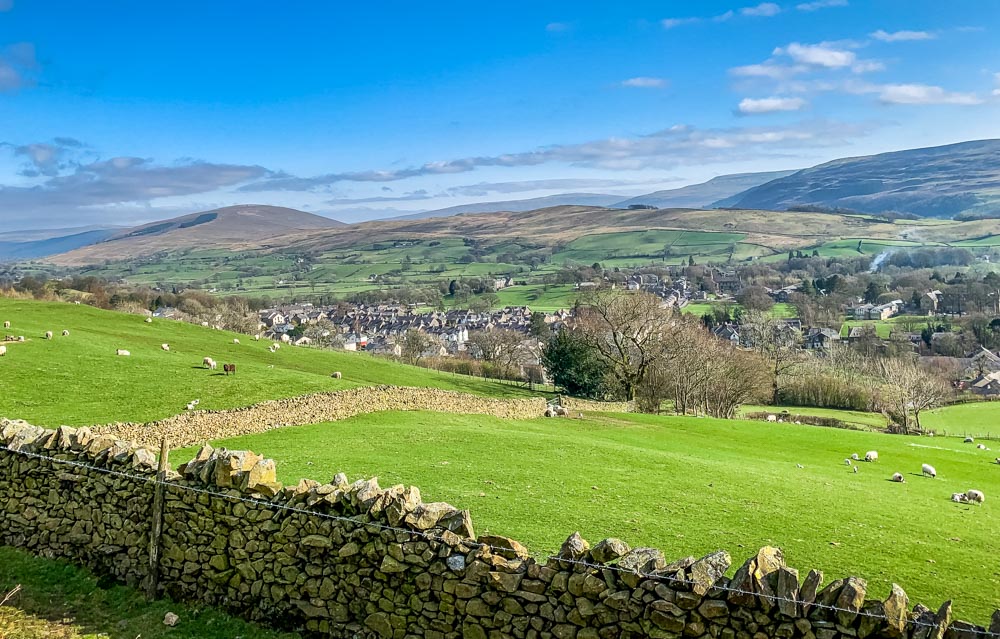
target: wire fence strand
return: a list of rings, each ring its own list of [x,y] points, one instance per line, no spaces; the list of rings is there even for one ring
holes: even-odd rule
[[[166,487],[271,509],[301,514],[308,516],[390,532],[414,536],[427,540],[448,544],[453,542],[436,533],[405,528],[302,508],[276,502],[161,480],[155,474],[147,476],[133,474],[68,459],[62,459],[0,445],[0,451],[5,451],[13,454],[150,484],[161,484]],[[762,599],[775,604],[786,603],[881,620],[889,622],[888,616],[861,609],[856,610],[818,602],[806,602],[799,599],[739,588],[717,582],[708,587],[709,591],[713,590]],[[599,571],[610,570],[619,574],[627,574],[667,584],[680,584],[685,586],[704,585],[694,580],[678,576],[683,575],[683,571],[671,574],[662,574],[626,568],[613,564],[601,564],[549,554],[545,559]],[[490,545],[468,538],[462,538],[462,545],[474,549],[485,549],[496,554],[509,553],[512,549],[508,547]],[[1000,634],[976,627],[960,630],[964,634],[986,637],[1000,638]],[[932,629],[940,628],[940,623],[923,621],[918,618],[907,618],[907,625]]]

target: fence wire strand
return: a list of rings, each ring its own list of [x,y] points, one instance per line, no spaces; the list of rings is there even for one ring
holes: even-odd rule
[[[0,450],[22,456],[70,466],[117,477],[181,490],[247,504],[376,529],[382,531],[398,533],[447,544],[452,541],[431,532],[404,528],[301,508],[280,503],[161,480],[156,473],[149,476],[137,475],[68,459],[62,459],[0,445]],[[863,609],[855,610],[817,602],[807,602],[774,594],[753,591],[716,583],[707,587],[708,591],[716,590],[728,593],[764,599],[775,604],[786,603],[801,607],[815,608],[891,622],[885,614],[874,613]],[[612,564],[602,564],[548,554],[547,560],[593,569],[598,571],[609,570],[619,574],[627,574],[667,584],[681,584],[686,586],[703,585],[693,580],[678,576],[682,571],[672,575],[660,574],[625,568]],[[486,549],[495,554],[510,553],[511,547],[494,546],[463,537],[461,545],[474,549]],[[960,633],[985,637],[1000,638],[1000,634],[974,627],[960,629]],[[929,623],[916,618],[907,618],[907,624],[917,627],[936,629],[940,627],[938,622]]]

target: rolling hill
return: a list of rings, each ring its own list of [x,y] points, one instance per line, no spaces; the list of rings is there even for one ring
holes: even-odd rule
[[[796,172],[749,189],[741,194],[715,202],[712,206],[728,206],[736,208],[782,210],[801,205],[815,205],[872,213],[898,211],[925,217],[950,218],[962,213],[1000,213],[1000,140],[980,140],[943,146],[900,151],[869,156],[840,159]]]
[[[790,175],[796,171],[789,170],[768,172],[736,174],[718,176],[705,182],[674,189],[657,191],[614,203],[615,208],[626,208],[633,205],[647,205],[659,208],[710,208],[714,203],[776,179]]]
[[[32,230],[0,233],[0,262],[36,259],[66,252],[102,241],[118,232],[118,228],[94,227],[84,227],[75,229]]]
[[[569,193],[563,194],[518,200],[485,202],[460,205],[391,218],[391,220],[405,220],[435,218],[471,213],[504,212],[521,212],[556,206],[569,206],[573,205],[602,207],[615,205],[622,197],[617,195],[589,193]]]
[[[84,262],[105,259],[126,259],[155,253],[202,248],[226,249],[259,248],[268,246],[272,238],[290,233],[347,226],[341,222],[291,208],[252,204],[233,206],[195,213],[167,220],[155,222],[122,231],[96,244],[66,253],[70,260]]]

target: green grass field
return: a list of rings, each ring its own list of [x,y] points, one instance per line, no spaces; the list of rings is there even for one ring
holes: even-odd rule
[[[148,639],[231,639],[235,637],[251,637],[255,639],[296,639],[298,634],[269,631],[203,606],[178,604],[165,600],[149,602],[137,591],[123,586],[105,587],[87,571],[58,561],[31,556],[24,552],[8,547],[0,547],[0,599],[20,584],[21,590],[9,606],[0,607],[0,637],[7,639],[129,639],[141,637]],[[177,614],[180,620],[175,627],[167,627],[162,622],[167,611]]]
[[[939,432],[962,437],[969,435],[980,437],[993,437],[1000,439],[1000,402],[977,402],[975,403],[958,404],[926,412],[920,416],[923,427]],[[992,447],[997,449],[995,456],[1000,456],[1000,440]]]
[[[26,336],[27,342],[8,344],[8,354],[0,360],[0,416],[24,419],[43,426],[82,425],[115,421],[150,421],[182,412],[187,401],[201,399],[199,409],[221,409],[253,404],[264,400],[369,385],[387,384],[434,387],[493,396],[513,396],[527,393],[516,387],[399,364],[360,353],[351,353],[285,346],[275,353],[268,352],[268,341],[254,342],[251,337],[168,320],[157,320],[147,325],[140,316],[103,311],[83,305],[0,299],[0,321],[13,321],[8,333]],[[221,372],[221,363],[237,363],[237,375],[227,377]],[[200,365],[207,355],[219,363],[219,371],[208,371]],[[131,351],[131,357],[116,357],[119,348]],[[56,334],[51,342],[42,338],[49,329]],[[342,371],[343,380],[331,379],[332,371]],[[171,352],[161,351],[160,344],[169,343]],[[60,336],[63,329],[71,331],[68,337]],[[233,344],[234,337],[242,340],[240,345]]]
[[[758,412],[764,412],[776,414],[785,411],[792,414],[832,418],[865,428],[885,429],[887,420],[881,414],[865,412],[814,407],[786,406],[747,405],[740,408],[740,416]]]
[[[660,547],[669,559],[726,548],[738,563],[767,543],[784,548],[791,566],[822,569],[829,580],[851,574],[867,577],[873,596],[886,596],[891,582],[901,583],[912,599],[936,607],[945,599],[955,599],[956,614],[983,623],[1000,603],[1000,577],[995,560],[1000,517],[991,498],[981,507],[950,503],[950,493],[975,488],[1000,496],[1000,466],[992,463],[993,453],[977,450],[956,439],[907,437],[788,424],[636,415],[592,415],[582,420],[504,420],[482,417],[397,412],[362,416],[340,422],[289,428],[218,442],[232,449],[250,449],[277,459],[280,480],[290,484],[305,476],[325,481],[341,470],[352,479],[377,475],[384,487],[400,482],[419,486],[426,501],[443,500],[471,510],[476,531],[508,535],[527,543],[535,555],[553,552],[575,530],[592,542],[614,535],[632,544]],[[877,449],[881,460],[852,473],[842,461],[851,454]],[[938,479],[919,477],[922,462],[936,465]],[[194,448],[172,453],[174,465],[190,459]],[[905,485],[887,481],[894,470],[906,474]]]

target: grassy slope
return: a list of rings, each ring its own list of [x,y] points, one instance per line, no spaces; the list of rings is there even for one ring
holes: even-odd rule
[[[0,607],[0,637],[7,639],[86,639],[104,637],[123,639],[169,637],[173,639],[230,639],[241,636],[263,639],[293,639],[299,635],[268,631],[210,609],[164,601],[148,602],[135,590],[120,586],[102,588],[97,580],[85,570],[56,561],[34,557],[12,548],[0,547],[0,599],[17,585],[23,586],[12,606]],[[162,624],[166,612],[173,612],[181,618],[173,629]]]
[[[81,425],[121,420],[142,421],[162,418],[181,412],[187,402],[199,397],[201,409],[231,408],[277,398],[365,385],[388,384],[435,387],[494,396],[508,396],[523,393],[518,388],[399,364],[359,354],[290,347],[269,354],[265,341],[255,342],[248,337],[164,319],[146,325],[141,317],[98,310],[87,306],[0,299],[0,321],[13,321],[10,333],[27,336],[28,342],[9,344],[7,357],[0,358],[3,391],[0,395],[0,417],[21,418],[42,425]],[[204,356],[212,356],[221,366],[216,374],[200,367]],[[220,370],[223,362],[237,363],[238,375],[226,378]],[[116,348],[129,349],[132,357],[116,357]],[[56,333],[52,342],[41,338],[47,329]],[[343,380],[330,379],[332,371],[342,371]],[[162,352],[160,343],[170,343],[171,352]],[[71,330],[68,338],[59,335],[64,328]],[[242,345],[233,345],[233,337],[240,337]]]
[[[596,415],[583,420],[506,421],[491,418],[415,413],[390,413],[363,416],[341,422],[284,429],[225,441],[227,448],[250,448],[277,459],[280,479],[289,484],[305,476],[325,481],[341,470],[352,478],[378,475],[383,486],[409,482],[420,487],[426,501],[443,500],[471,509],[477,533],[492,532],[518,537],[536,553],[552,552],[575,529],[592,542],[616,535],[635,545],[656,545],[670,558],[726,548],[739,562],[763,544],[784,547],[790,564],[801,569],[821,568],[829,580],[852,573],[866,577],[875,596],[885,596],[892,581],[902,584],[913,600],[933,605],[954,597],[957,614],[983,623],[1000,603],[1000,578],[995,561],[1000,518],[994,498],[980,508],[950,503],[950,493],[976,487],[990,496],[1000,495],[1000,466],[991,463],[993,454],[948,438],[924,439],[784,424],[652,416]],[[856,475],[843,464],[844,457],[872,449],[880,451],[879,464],[863,464]],[[914,475],[924,462],[935,464],[940,476],[935,481]],[[886,481],[894,470],[905,473],[907,484]],[[189,459],[193,449],[173,454],[175,465]]]
[[[921,415],[921,422],[924,427],[943,433],[964,437],[966,435],[1000,437],[1000,403],[990,402],[959,404],[934,410]],[[993,454],[1000,457],[1000,443],[995,446],[997,452]]]

